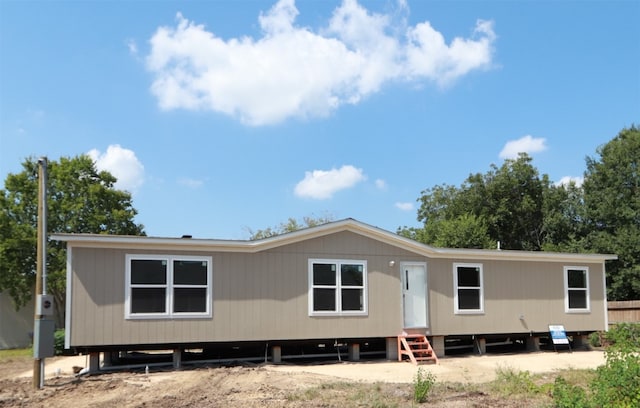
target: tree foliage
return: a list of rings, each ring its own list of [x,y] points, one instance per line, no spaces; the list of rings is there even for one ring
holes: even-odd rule
[[[334,217],[331,214],[317,217],[313,216],[304,216],[301,221],[291,217],[285,222],[281,223],[277,226],[255,231],[251,229],[247,229],[250,235],[250,240],[257,240],[292,232],[302,229],[324,224],[334,221]]]
[[[579,187],[573,181],[566,185],[559,185],[549,184],[547,188],[543,191],[543,200],[542,204],[543,208],[542,233],[544,238],[542,248],[544,250],[551,251],[574,252],[584,251],[581,245],[581,238],[584,232],[584,196],[583,189]]]
[[[543,222],[545,192],[551,187],[547,175],[540,177],[537,170],[531,163],[532,159],[524,153],[516,159],[507,159],[500,168],[493,164],[486,174],[471,174],[460,187],[441,185],[423,191],[419,200],[418,221],[422,221],[425,227],[421,230],[401,228],[400,233],[432,245],[453,247],[480,248],[495,247],[499,241],[502,248],[511,249],[540,250],[544,244],[546,235]]]
[[[551,183],[547,175],[540,175],[527,154],[520,154],[518,158],[505,160],[502,166],[491,165],[489,172],[470,175],[460,186],[438,185],[423,191],[419,199],[418,221],[423,223],[421,228],[400,228],[397,233],[430,245],[463,248],[495,248],[498,241],[503,249],[610,253],[618,255],[619,259],[607,265],[608,295],[610,300],[640,299],[640,129],[633,126],[623,130],[613,139],[596,150],[599,158],[587,157],[583,186],[573,183],[558,185]]]
[[[617,300],[640,299],[640,129],[633,127],[624,129],[613,139],[597,150],[598,158],[589,157],[586,162],[587,168],[585,173],[584,190],[585,223],[586,233],[584,246],[591,251],[605,253],[614,253],[618,255],[618,261],[612,262],[608,269],[608,278],[609,298]]]
[[[133,207],[130,193],[114,189],[116,178],[107,172],[97,170],[90,157],[83,155],[71,158],[61,158],[59,162],[51,161],[48,165],[47,206],[47,233],[102,233],[144,235],[143,226],[133,221],[137,212]],[[25,305],[31,298],[35,281],[38,198],[38,162],[31,157],[22,162],[23,172],[7,175],[4,188],[0,192],[0,232],[2,236],[0,243],[0,291],[8,292],[17,307]],[[64,243],[47,241],[47,291],[54,296],[56,311],[60,313],[64,310],[65,289],[66,253]]]

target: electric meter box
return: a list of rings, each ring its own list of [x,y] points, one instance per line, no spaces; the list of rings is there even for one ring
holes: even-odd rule
[[[43,316],[53,316],[53,295],[38,295],[36,299],[36,314]]]
[[[55,356],[54,343],[55,322],[53,320],[41,319],[36,319],[34,326],[34,345],[33,343],[34,358],[39,359]]]

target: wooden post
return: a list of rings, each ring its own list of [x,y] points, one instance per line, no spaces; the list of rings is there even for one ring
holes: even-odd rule
[[[47,158],[43,157],[38,160],[38,202],[37,225],[37,244],[36,249],[37,253],[36,266],[36,280],[35,297],[34,302],[37,302],[38,296],[43,294],[43,280],[45,275],[46,261],[46,188]],[[44,386],[44,358],[39,357],[34,359],[33,378],[33,387],[41,390]],[[35,329],[39,321],[42,317],[39,313],[37,306],[34,313],[34,335],[39,334],[40,331]],[[39,345],[39,339],[34,339],[34,344]],[[37,355],[35,348],[34,349],[34,355]]]

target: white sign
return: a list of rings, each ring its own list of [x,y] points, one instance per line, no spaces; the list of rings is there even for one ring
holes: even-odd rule
[[[552,341],[554,345],[559,344],[569,344],[569,340],[567,336],[563,325],[549,325],[549,329]]]

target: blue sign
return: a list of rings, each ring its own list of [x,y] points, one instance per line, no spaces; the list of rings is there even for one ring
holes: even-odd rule
[[[567,336],[563,325],[549,325],[549,329],[552,341],[554,345],[559,344],[569,344],[569,340]]]

